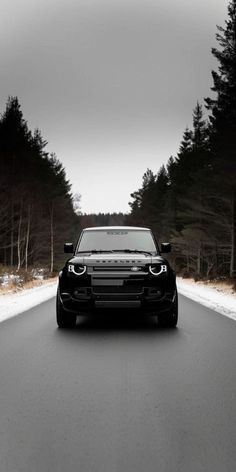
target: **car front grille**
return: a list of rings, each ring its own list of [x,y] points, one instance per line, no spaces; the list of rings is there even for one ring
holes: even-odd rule
[[[96,272],[131,272],[135,273],[142,272],[147,272],[147,268],[145,267],[140,266],[135,266],[136,267],[137,267],[137,271],[133,269],[134,266],[119,266],[107,265],[109,266],[93,266],[93,271]]]

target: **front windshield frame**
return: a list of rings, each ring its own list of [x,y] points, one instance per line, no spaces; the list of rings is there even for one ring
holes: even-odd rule
[[[113,251],[116,252],[116,251],[121,253],[123,251],[128,250],[128,252],[133,252],[137,251],[138,252],[149,253],[152,255],[159,255],[160,253],[158,245],[156,240],[151,230],[127,229],[112,229],[114,228],[108,229],[107,228],[103,230],[99,229],[99,230],[94,229],[92,230],[83,230],[80,235],[80,236],[76,245],[75,254],[85,253],[89,253],[93,251],[102,252],[112,253]],[[125,244],[125,247],[120,248],[118,247],[90,247],[86,249],[81,246],[81,242],[83,237],[88,233],[92,234],[97,233],[110,233],[108,232],[119,233],[134,233],[147,234],[151,237],[152,245],[149,247],[130,247]],[[92,246],[96,246],[93,243]]]

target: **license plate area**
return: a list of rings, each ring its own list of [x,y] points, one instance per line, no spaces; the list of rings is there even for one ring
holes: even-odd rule
[[[143,294],[143,287],[140,281],[135,281],[130,279],[116,278],[92,278],[92,293],[96,295],[105,294],[133,294]]]

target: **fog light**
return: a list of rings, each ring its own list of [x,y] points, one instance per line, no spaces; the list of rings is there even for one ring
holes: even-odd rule
[[[82,296],[88,295],[87,294],[87,289],[85,288],[79,288],[75,290],[74,291],[73,293],[76,298],[80,298],[82,294]]]
[[[158,288],[152,288],[149,290],[149,294],[151,295],[155,295],[159,297],[163,294],[162,293],[160,289]]]
[[[67,300],[71,298],[71,295],[70,294],[66,292],[62,292],[61,294],[61,298],[64,300]]]

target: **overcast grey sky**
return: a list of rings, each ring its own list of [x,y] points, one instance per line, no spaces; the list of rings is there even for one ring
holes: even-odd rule
[[[217,66],[211,54],[211,47],[215,45],[216,24],[222,25],[227,17],[228,0],[39,0],[0,0],[0,109],[3,113],[8,95],[17,95],[21,104],[24,117],[28,122],[30,129],[40,128],[43,136],[48,142],[47,150],[55,153],[66,168],[67,176],[73,185],[73,193],[80,192],[82,212],[128,211],[129,194],[141,186],[143,174],[148,166],[156,173],[161,165],[167,162],[170,155],[176,154],[185,127],[192,124],[192,111],[197,101],[209,95],[212,83],[210,70]]]

